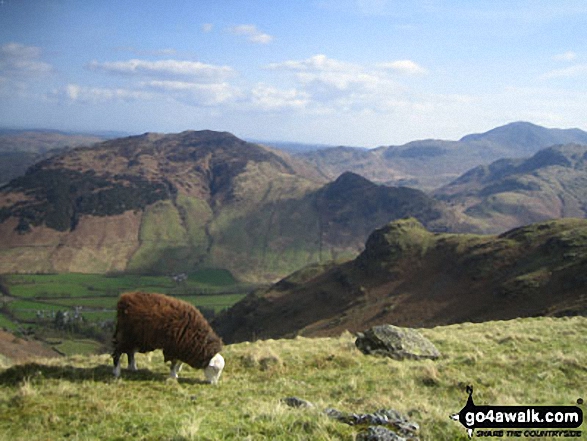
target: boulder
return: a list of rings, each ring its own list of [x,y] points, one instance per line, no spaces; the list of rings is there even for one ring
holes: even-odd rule
[[[408,328],[402,328],[391,325],[381,325],[373,327],[362,333],[357,333],[357,337],[355,344],[360,351],[368,355],[373,355],[386,356],[396,360],[413,359],[435,359],[439,358],[441,354],[433,344],[414,329]]]

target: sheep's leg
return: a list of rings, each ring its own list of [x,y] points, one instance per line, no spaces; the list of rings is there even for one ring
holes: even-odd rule
[[[135,352],[133,351],[131,351],[127,353],[128,359],[128,366],[129,370],[133,371],[137,371],[138,369],[136,362],[135,356]]]
[[[115,378],[119,378],[121,369],[120,365],[120,361],[121,353],[116,351],[113,354],[113,363],[114,367],[113,372]]]
[[[171,363],[170,378],[177,379],[182,367],[182,362],[177,360],[172,360]]]

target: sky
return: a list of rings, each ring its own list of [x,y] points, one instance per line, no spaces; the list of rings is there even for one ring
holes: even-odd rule
[[[453,140],[515,121],[528,121],[545,127],[587,129],[587,1],[578,0],[176,0],[172,2],[143,0],[0,0],[0,127],[52,129],[81,132],[114,131],[131,133],[209,130],[228,131],[244,139],[374,147],[431,138]]]

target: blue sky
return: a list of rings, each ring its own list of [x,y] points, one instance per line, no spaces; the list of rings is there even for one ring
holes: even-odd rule
[[[178,0],[171,2],[144,0],[0,0],[0,126],[80,131],[169,132],[206,129],[228,131],[247,139],[367,146],[392,145],[425,138],[456,139],[469,133],[481,132],[509,122],[523,120],[550,127],[587,129],[587,3],[582,0],[473,0]]]

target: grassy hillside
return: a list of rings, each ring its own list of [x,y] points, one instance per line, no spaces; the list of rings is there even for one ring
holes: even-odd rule
[[[370,232],[394,219],[412,215],[435,231],[462,231],[470,226],[454,215],[448,207],[417,190],[379,186],[355,174],[345,173],[329,185],[313,166],[279,151],[243,141],[228,133],[187,131],[179,134],[147,134],[108,141],[89,148],[73,149],[46,160],[0,189],[0,268],[0,273],[31,272],[77,272],[100,273],[131,271],[146,274],[196,271],[207,267],[226,268],[240,280],[255,282],[273,282],[310,263],[356,257]]]
[[[353,440],[360,428],[348,426],[325,416],[323,409],[332,407],[344,412],[368,413],[384,408],[393,408],[407,415],[420,425],[421,441],[468,439],[463,426],[449,419],[449,414],[460,411],[466,401],[465,385],[474,385],[476,404],[513,405],[575,405],[585,390],[587,357],[586,344],[587,318],[538,318],[478,324],[464,324],[421,330],[444,355],[437,361],[402,361],[364,356],[354,346],[353,337],[347,333],[335,338],[271,340],[231,345],[224,349],[227,366],[217,388],[202,383],[203,374],[188,367],[184,370],[179,381],[167,380],[168,371],[159,352],[138,356],[139,373],[123,372],[121,381],[112,379],[109,356],[76,357],[47,360],[21,365],[6,363],[0,371],[0,439],[33,441],[51,439],[115,440],[122,439],[161,440]],[[291,395],[314,402],[315,407],[295,409],[286,406],[281,400]]]
[[[448,185],[436,191],[435,196],[450,203],[454,207],[479,224],[483,232],[500,232],[521,225],[551,219],[570,217],[587,217],[587,145],[568,144],[555,146],[541,150],[533,156],[525,159],[503,159],[486,166],[479,166],[466,173]]]
[[[215,319],[214,323],[220,335],[229,343],[254,338],[276,338],[293,335],[318,336],[335,335],[345,329],[353,331],[385,322],[406,326],[434,326],[471,321],[475,322],[547,315],[585,315],[587,311],[586,277],[587,267],[587,219],[567,219],[539,223],[515,229],[498,236],[438,233],[429,232],[416,219],[403,219],[389,224],[373,232],[366,243],[365,250],[354,260],[332,266],[314,266],[311,271],[302,271],[271,286],[254,292]]]

